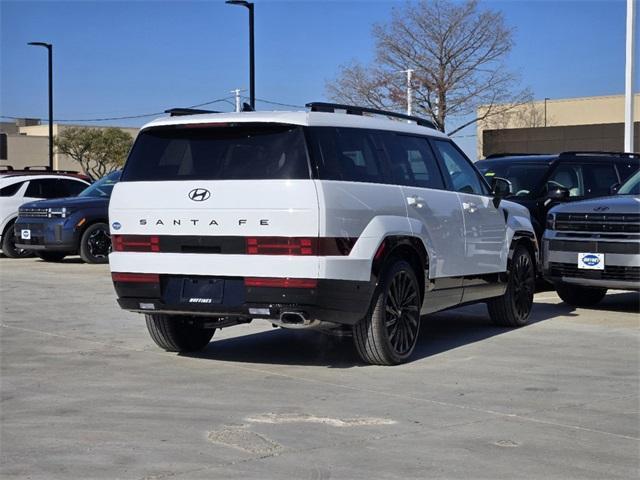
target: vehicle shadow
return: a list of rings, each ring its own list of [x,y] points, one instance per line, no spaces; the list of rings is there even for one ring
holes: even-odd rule
[[[84,263],[82,259],[78,256],[68,256],[70,257],[65,257],[61,260],[53,261],[47,261],[36,257],[35,260],[40,263],[45,263],[66,264],[80,264]]]
[[[182,354],[195,358],[244,363],[313,366],[325,366],[329,368],[346,368],[365,366],[356,353],[352,337],[338,337],[314,331],[298,331],[279,328],[248,335],[218,340],[214,339],[205,350],[194,354]],[[459,308],[422,317],[421,329],[411,362],[513,331],[512,329],[492,325],[484,304]],[[573,308],[562,304],[535,303],[532,315],[531,324],[543,321],[559,315],[574,316]]]

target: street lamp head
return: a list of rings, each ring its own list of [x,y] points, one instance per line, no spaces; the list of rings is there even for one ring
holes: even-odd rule
[[[252,8],[254,4],[245,0],[226,0],[225,2],[226,4],[243,6],[248,8]]]
[[[44,42],[29,42],[28,45],[33,46],[41,46],[47,48],[51,48],[52,46],[52,44]]]

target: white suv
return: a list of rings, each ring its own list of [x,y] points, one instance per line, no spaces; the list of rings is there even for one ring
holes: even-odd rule
[[[304,112],[252,112],[174,116],[153,121],[142,128],[111,198],[109,214],[113,246],[109,265],[121,308],[146,314],[147,327],[154,341],[167,351],[194,351],[206,347],[216,329],[261,318],[285,328],[311,328],[352,333],[361,359],[372,364],[398,364],[409,358],[416,344],[421,315],[472,302],[487,301],[492,319],[500,325],[517,326],[527,324],[533,298],[538,249],[527,208],[501,199],[509,190],[507,180],[495,179],[493,190],[453,142],[422,119],[345,105],[311,103]],[[403,122],[364,114],[370,113],[401,117]]]

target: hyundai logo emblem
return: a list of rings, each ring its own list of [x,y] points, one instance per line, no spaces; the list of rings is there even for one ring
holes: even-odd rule
[[[193,201],[204,201],[210,198],[211,194],[209,190],[202,188],[198,188],[191,190],[188,195],[189,198]]]
[[[592,209],[595,211],[600,212],[609,210],[609,207],[607,206],[599,206]]]

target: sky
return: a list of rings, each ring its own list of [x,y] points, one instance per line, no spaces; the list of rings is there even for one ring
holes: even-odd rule
[[[226,111],[232,109],[230,90],[248,87],[248,11],[242,7],[226,5],[223,0],[193,1],[58,1],[0,0],[0,116],[47,118],[46,49],[27,46],[29,41],[44,41],[54,44],[54,119],[76,120],[152,114],[168,108],[190,106],[225,97],[227,101],[202,107]],[[625,0],[581,1],[503,1],[482,1],[480,6],[502,11],[508,25],[515,28],[514,47],[507,60],[508,68],[520,74],[522,87],[530,87],[536,99],[620,94],[624,92],[625,23],[626,7]],[[371,26],[389,21],[391,10],[403,6],[401,1],[291,1],[255,0],[256,98],[299,106],[311,101],[327,100],[325,83],[335,77],[340,66],[354,60],[369,63],[375,54]],[[471,127],[461,131],[456,140],[470,156],[475,157],[475,129]],[[152,117],[106,121],[94,124],[141,126]],[[286,109],[258,101],[258,109]],[[640,65],[636,66],[635,92],[640,84]],[[456,127],[453,120],[447,129]]]

